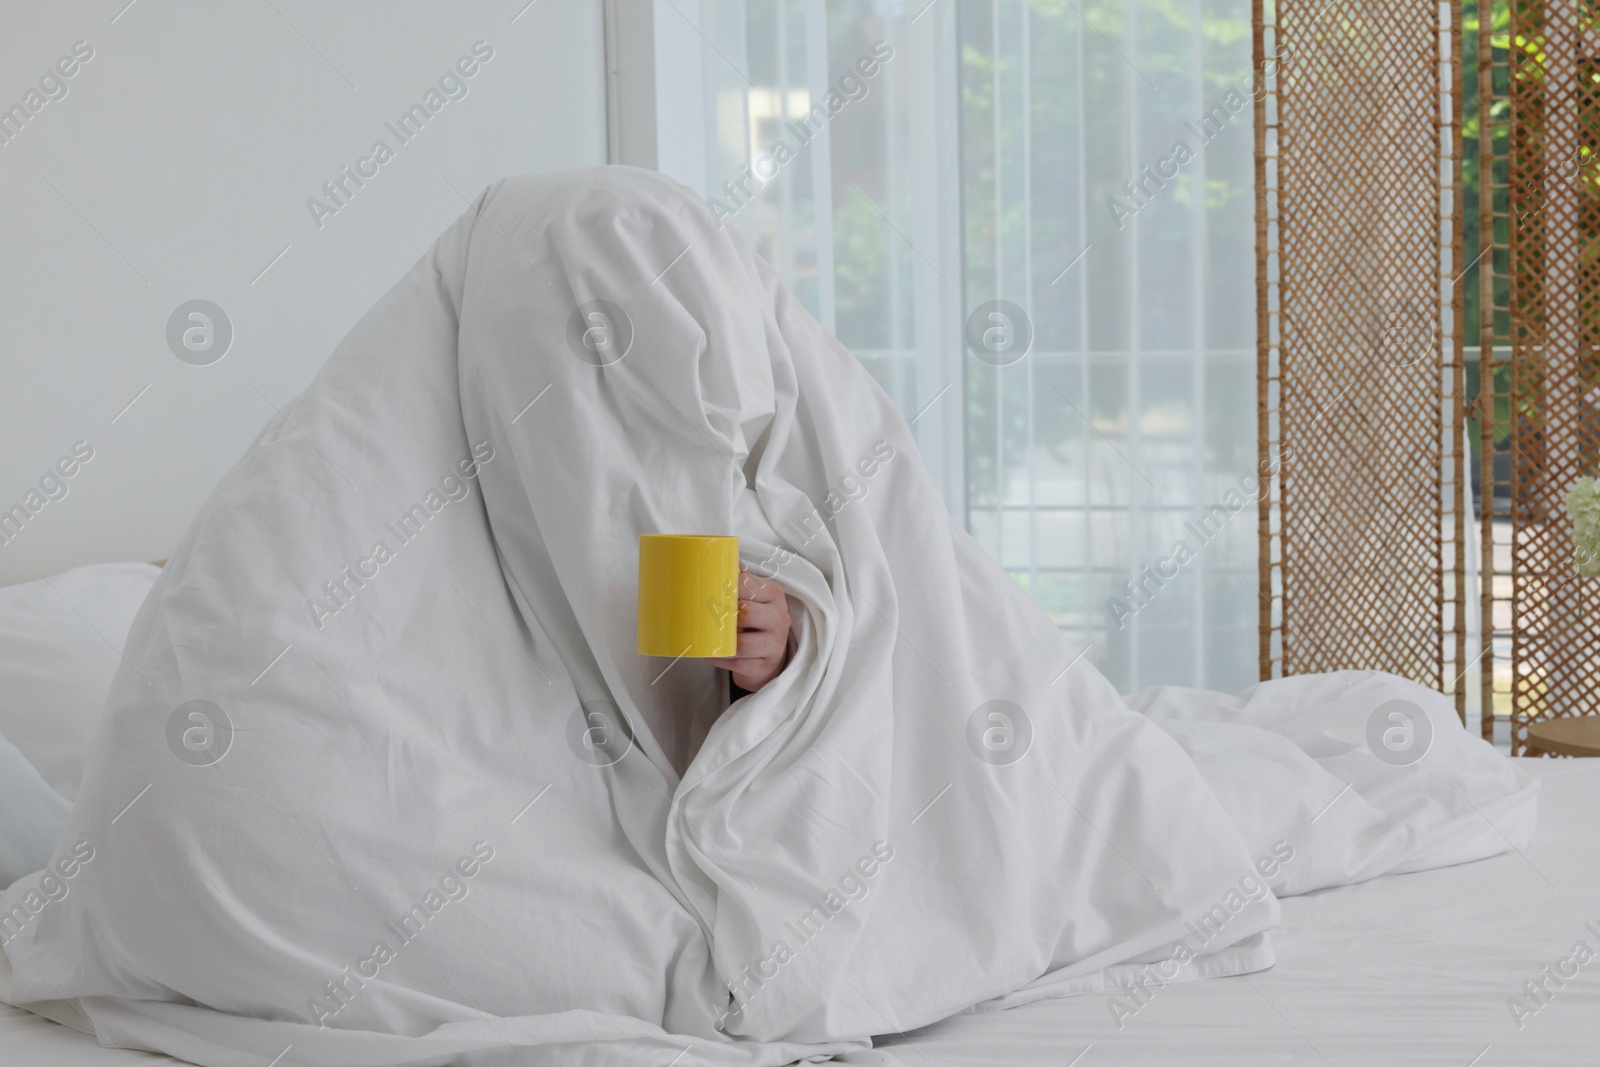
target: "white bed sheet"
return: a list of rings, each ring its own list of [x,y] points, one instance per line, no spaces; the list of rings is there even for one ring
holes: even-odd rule
[[[851,1060],[937,1067],[1102,1067],[1106,1065],[1394,1064],[1487,1067],[1497,1064],[1592,1065],[1600,1061],[1600,954],[1582,969],[1518,1027],[1506,1002],[1569,954],[1578,940],[1600,949],[1600,760],[1525,760],[1522,764],[1544,780],[1537,839],[1529,849],[1453,868],[1390,877],[1284,900],[1282,925],[1275,935],[1278,963],[1265,973],[1161,987],[1119,1028],[1104,994],[1043,1001],[1003,1012],[960,1016],[910,1034],[880,1040],[879,1049]],[[0,1004],[0,1067],[95,1067],[179,1063],[169,1057],[102,1048],[90,1036]]]
[[[1583,940],[1600,954],[1600,938],[1584,924],[1600,929],[1600,760],[1528,760],[1518,761],[1544,780],[1536,839],[1526,853],[1512,852],[1463,866],[1395,876],[1286,899],[1275,941],[1277,964],[1258,974],[1165,986],[1119,1029],[1103,994],[1044,1001],[994,1015],[967,1015],[878,1043],[901,1063],[936,1067],[1200,1065],[1438,1065],[1442,1067],[1600,1064],[1600,955],[1582,969],[1518,1030],[1506,1001]]]

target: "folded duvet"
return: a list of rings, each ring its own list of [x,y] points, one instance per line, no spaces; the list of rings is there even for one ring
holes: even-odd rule
[[[1460,727],[1443,697],[1388,675],[1346,673],[1267,682],[1239,698],[1165,688],[1125,701],[950,518],[900,416],[872,379],[690,191],[647,171],[606,168],[495,183],[347,336],[310,387],[268,424],[205,504],[135,621],[71,822],[49,865],[0,894],[0,996],[125,1046],[159,1050],[202,1064],[771,1064],[866,1051],[872,1038],[963,1012],[1127,983],[1155,965],[1165,981],[1245,972],[1270,966],[1278,895],[1485,856],[1529,840],[1535,786]],[[799,643],[782,675],[728,707],[724,677],[701,661],[648,659],[634,653],[637,536],[654,532],[736,534],[745,563],[789,592]],[[1426,751],[1403,758],[1370,738],[1396,706]]]

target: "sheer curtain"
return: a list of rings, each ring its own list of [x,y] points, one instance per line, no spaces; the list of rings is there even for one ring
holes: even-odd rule
[[[658,56],[677,43],[656,84],[695,105],[663,121],[664,169],[702,189],[712,206],[776,267],[811,311],[861,359],[903,410],[954,514],[1121,688],[1167,683],[1238,689],[1256,680],[1254,295],[1250,9],[1246,0],[657,0]]]

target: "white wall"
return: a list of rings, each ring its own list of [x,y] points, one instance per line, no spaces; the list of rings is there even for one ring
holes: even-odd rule
[[[307,384],[341,337],[487,183],[508,174],[592,165],[606,161],[605,76],[601,0],[375,2],[136,0],[51,4],[10,0],[0,4],[0,110],[22,103],[44,74],[81,39],[94,53],[0,150],[0,511],[22,502],[49,468],[83,439],[94,457],[66,481],[67,496],[46,503],[0,551],[0,585],[99,560],[165,558],[212,487],[274,411]],[[225,358],[204,367],[182,362],[167,346],[167,321],[180,303],[210,299],[227,313],[235,334]],[[409,144],[385,130],[481,39],[494,53],[465,83],[467,96],[446,102]],[[319,230],[306,203],[345,164],[355,165],[381,137],[395,154]]]

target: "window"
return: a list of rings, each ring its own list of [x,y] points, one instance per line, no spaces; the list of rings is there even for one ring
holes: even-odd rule
[[[954,515],[1122,690],[1164,683],[1237,690],[1257,680],[1257,649],[1254,296],[1250,7],[1241,0],[1165,5],[1065,0],[657,0],[654,27],[660,168],[701,190],[873,374],[903,411]]]

